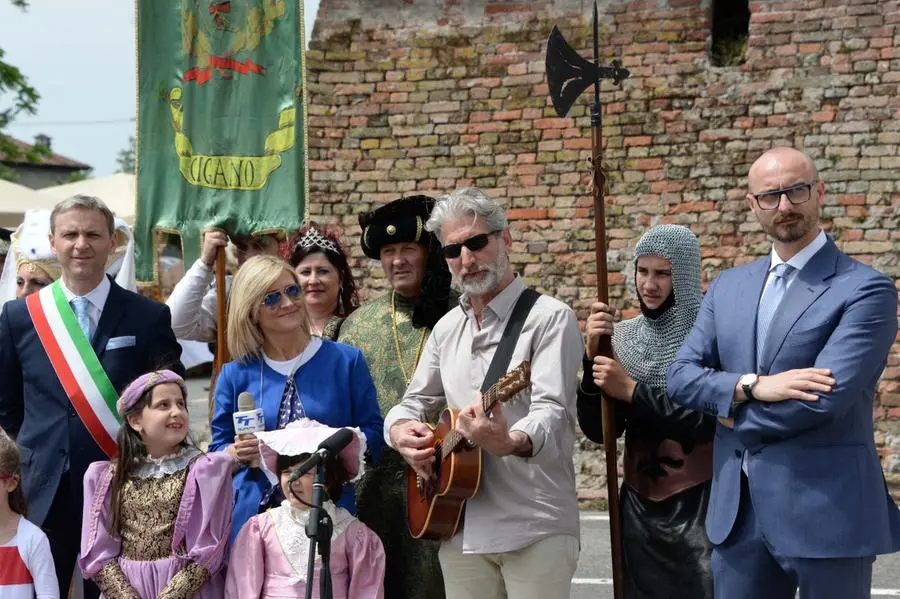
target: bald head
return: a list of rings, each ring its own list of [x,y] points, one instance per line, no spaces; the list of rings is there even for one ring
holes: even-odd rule
[[[749,191],[747,198],[751,208],[758,218],[762,229],[774,239],[776,252],[786,261],[813,240],[819,233],[819,209],[823,205],[825,196],[825,184],[819,178],[814,163],[806,154],[790,147],[778,147],[767,151],[754,162],[748,174]]]
[[[776,147],[764,153],[754,162],[749,171],[748,180],[751,193],[757,193],[771,189],[787,188],[790,184],[783,184],[782,180],[789,175],[799,175],[807,182],[813,182],[818,180],[817,170],[811,158],[798,150],[788,147]],[[767,186],[767,183],[775,184]]]

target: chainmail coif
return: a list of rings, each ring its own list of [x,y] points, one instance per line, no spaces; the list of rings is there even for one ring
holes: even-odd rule
[[[656,256],[668,259],[671,264],[673,302],[669,302],[669,308],[654,318],[645,313],[635,318],[623,321],[614,326],[613,345],[617,359],[629,375],[635,380],[655,388],[666,389],[666,371],[695,321],[702,300],[700,249],[698,239],[688,228],[677,225],[660,225],[652,228],[640,239],[635,248],[635,264],[641,256]]]

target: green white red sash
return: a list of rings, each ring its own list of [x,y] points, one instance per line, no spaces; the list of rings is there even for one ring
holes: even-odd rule
[[[89,433],[110,459],[118,453],[116,440],[122,421],[116,409],[118,394],[106,374],[89,341],[79,325],[76,317],[65,296],[59,280],[27,297],[26,304],[43,347],[68,397]]]

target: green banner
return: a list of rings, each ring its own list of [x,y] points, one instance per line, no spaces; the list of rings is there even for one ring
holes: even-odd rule
[[[304,219],[306,191],[306,144],[302,0],[136,0],[138,71],[137,207],[135,230],[137,253],[137,278],[141,281],[155,281],[157,239],[156,231],[178,232],[182,237],[186,268],[199,256],[201,232],[217,227],[232,235],[289,231],[298,228]]]

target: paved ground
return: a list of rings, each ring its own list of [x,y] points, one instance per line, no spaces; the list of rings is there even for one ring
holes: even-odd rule
[[[611,556],[609,546],[609,523],[607,514],[602,512],[583,512],[581,518],[582,551],[570,599],[612,599],[611,572]],[[872,590],[872,597],[900,597],[900,553],[879,558],[875,563]]]
[[[607,514],[602,512],[582,512],[581,519],[582,551],[570,599],[612,599],[611,572],[611,558],[609,546],[609,523]],[[203,446],[209,441],[207,379],[190,379],[188,383],[192,433],[196,441]],[[876,561],[874,569],[872,597],[900,596],[900,554],[880,558]]]

